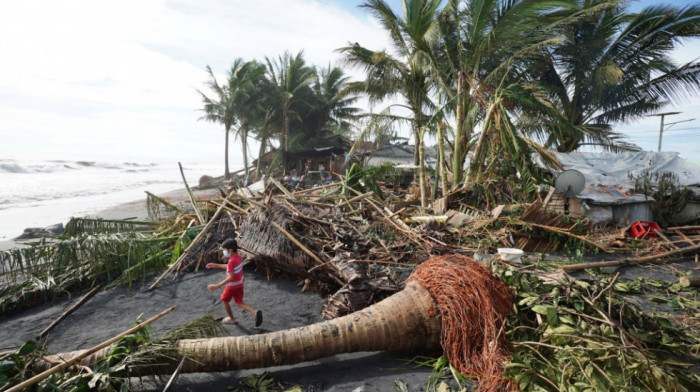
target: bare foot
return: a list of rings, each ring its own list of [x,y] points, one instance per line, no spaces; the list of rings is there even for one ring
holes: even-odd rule
[[[225,317],[221,322],[225,324],[236,324],[237,322],[234,318],[233,320],[229,317]]]

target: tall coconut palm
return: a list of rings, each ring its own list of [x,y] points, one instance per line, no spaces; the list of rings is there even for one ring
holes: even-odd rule
[[[426,198],[428,194],[424,163],[421,159],[422,137],[428,116],[427,112],[434,110],[434,104],[430,98],[432,87],[430,80],[431,72],[431,64],[428,52],[431,44],[437,37],[436,20],[441,0],[402,0],[403,15],[397,15],[384,0],[370,0],[362,5],[374,15],[389,34],[396,57],[385,50],[375,52],[356,43],[339,49],[347,63],[364,68],[366,75],[365,81],[355,84],[355,90],[364,92],[374,102],[381,101],[392,96],[399,96],[404,100],[399,106],[406,108],[411,114],[405,118],[410,122],[414,136],[416,148],[414,155],[415,164],[420,166],[422,204],[426,205]]]
[[[244,163],[245,173],[247,174],[249,170],[248,157],[248,140],[250,132],[261,122],[265,115],[265,110],[263,106],[265,75],[265,66],[255,61],[250,61],[235,75],[229,79],[229,86],[238,86],[241,92],[240,103],[235,109],[239,124],[236,134],[240,137]]]
[[[504,82],[506,77],[518,70],[522,63],[543,48],[557,41],[541,18],[575,0],[468,0],[464,1],[450,0],[439,15],[438,26],[440,33],[439,45],[431,52],[437,81],[449,104],[454,105],[453,113],[456,120],[454,142],[451,160],[453,175],[453,187],[457,187],[463,179],[463,168],[469,150],[473,144],[477,126],[487,114],[485,106],[480,106],[479,102],[492,95],[498,86]]]
[[[650,6],[635,14],[625,12],[626,2],[606,0],[578,0],[575,5],[560,12],[573,22],[562,24],[556,31],[565,38],[563,43],[555,47],[541,61],[535,62],[529,72],[548,94],[548,99],[557,110],[553,113],[529,112],[522,123],[531,132],[539,136],[547,146],[562,152],[573,151],[586,144],[594,145],[613,151],[639,148],[620,139],[613,129],[615,123],[628,122],[657,111],[667,104],[700,92],[700,62],[694,61],[684,64],[676,64],[669,56],[678,44],[700,35],[700,4],[690,5],[679,8],[666,5]]]
[[[207,71],[210,77],[207,86],[214,94],[210,97],[203,92],[198,90],[202,98],[204,105],[202,110],[206,113],[199,119],[212,122],[221,123],[225,129],[225,179],[230,179],[229,162],[229,136],[233,128],[250,109],[255,102],[251,98],[256,87],[263,75],[264,68],[254,61],[247,62],[238,57],[227,72],[227,79],[225,84],[219,84],[211,68],[207,65]],[[243,149],[244,164],[247,171],[247,134],[243,133],[241,137]]]
[[[312,85],[314,100],[313,109],[305,120],[313,135],[313,141],[317,143],[319,138],[325,133],[345,134],[349,131],[356,116],[361,109],[353,106],[358,101],[358,95],[349,89],[350,78],[344,74],[343,69],[329,66],[326,68],[316,69],[317,79]]]
[[[287,51],[276,60],[266,58],[267,86],[265,91],[267,104],[274,109],[281,119],[281,146],[284,151],[289,151],[290,129],[290,122],[301,120],[298,107],[311,107],[312,93],[310,87],[311,83],[317,78],[313,68],[307,66],[303,56],[303,50],[293,56]]]

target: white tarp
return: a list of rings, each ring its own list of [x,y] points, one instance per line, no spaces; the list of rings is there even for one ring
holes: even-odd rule
[[[680,185],[687,186],[700,185],[700,166],[679,157],[677,152],[646,152],[633,152],[611,153],[607,152],[593,153],[554,153],[565,169],[574,169],[579,171],[584,175],[587,186],[609,186],[622,187],[633,186],[634,180],[629,180],[629,173],[636,179],[645,169],[652,173],[674,172],[678,176]]]

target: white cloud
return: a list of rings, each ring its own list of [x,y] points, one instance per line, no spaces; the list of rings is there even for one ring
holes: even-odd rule
[[[203,2],[191,0],[106,0],[90,2],[75,0],[4,2],[0,20],[0,53],[4,54],[0,67],[0,130],[3,140],[0,150],[2,156],[24,151],[70,155],[92,154],[193,157],[219,160],[224,131],[218,125],[199,122],[201,101],[196,89],[203,88],[206,80],[205,65],[211,65],[215,72],[222,74],[235,58],[254,59],[275,58],[287,50],[293,53],[303,49],[307,63],[323,66],[338,59],[334,50],[350,41],[377,43],[385,36],[376,23],[330,5],[308,0],[268,0],[264,1],[218,0]]]
[[[84,155],[153,156],[187,159],[219,160],[223,153],[223,131],[219,125],[199,122],[201,102],[196,89],[203,88],[207,78],[205,67],[209,64],[217,74],[223,74],[235,58],[252,59],[276,58],[287,50],[293,53],[303,49],[308,63],[323,67],[338,60],[336,49],[352,41],[372,49],[387,48],[387,34],[364,12],[354,8],[364,1],[262,0],[105,0],[95,1],[73,0],[2,0],[0,19],[0,52],[3,56],[0,67],[0,157],[27,152],[78,158]],[[621,128],[646,149],[656,149],[652,131],[658,131],[658,117],[651,117]],[[679,141],[670,131],[663,145],[688,151],[684,156],[700,151],[696,135]],[[676,51],[678,61],[692,60],[700,51],[700,43],[695,41]],[[693,117],[699,112],[698,99],[670,109],[683,111],[678,120]],[[240,161],[238,144],[232,144],[232,161]],[[359,71],[347,70],[352,75],[359,76]],[[257,146],[251,146],[252,153],[257,154]],[[683,127],[697,126],[697,121]],[[647,135],[639,140],[636,135]]]

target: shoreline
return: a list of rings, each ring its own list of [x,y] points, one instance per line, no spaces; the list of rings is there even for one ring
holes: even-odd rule
[[[127,219],[144,220],[148,220],[148,213],[146,203],[146,197],[144,193],[142,200],[134,200],[113,205],[100,210],[91,214],[84,215],[81,217],[120,220]],[[186,208],[191,208],[189,197],[186,189],[183,187],[157,195],[167,201]],[[4,251],[20,247],[29,246],[25,243],[42,240],[39,238],[35,238],[24,240],[14,240],[23,233],[17,233],[16,237],[0,240],[0,251]],[[193,189],[192,191],[196,198],[200,196],[208,197],[219,193],[218,188],[209,188],[205,189]],[[40,227],[46,227],[52,224],[59,223],[66,224],[67,222],[54,222]]]

